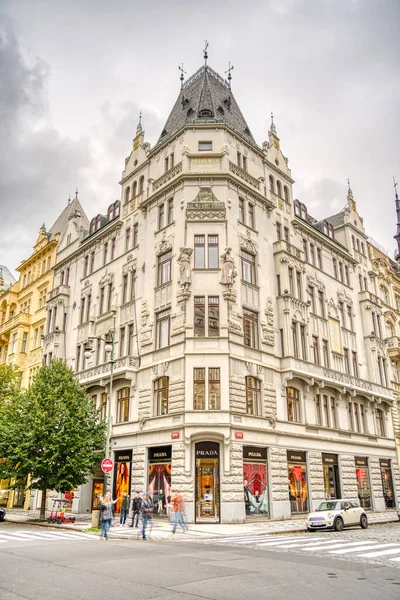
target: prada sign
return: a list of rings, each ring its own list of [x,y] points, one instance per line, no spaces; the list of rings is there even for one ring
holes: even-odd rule
[[[244,459],[253,460],[259,460],[266,461],[267,459],[267,448],[259,447],[247,446],[243,446],[243,457]]]
[[[172,453],[172,448],[169,444],[168,446],[160,446],[156,447],[148,448],[148,458],[149,462],[153,463],[162,462],[167,462],[171,461]]]
[[[359,466],[368,466],[368,462],[367,458],[361,457],[355,457],[355,463],[356,467]]]
[[[219,444],[214,442],[200,442],[195,445],[195,454],[196,458],[219,458]]]
[[[331,454],[322,454],[322,458],[323,464],[332,465],[336,465],[338,464],[338,460],[337,455]]]
[[[131,462],[132,458],[132,450],[125,450],[121,451],[115,452],[114,456],[115,462]]]
[[[306,463],[306,453],[301,451],[287,451],[287,458],[288,462],[302,463]]]
[[[380,464],[381,468],[390,468],[390,460],[388,459],[380,459]]]

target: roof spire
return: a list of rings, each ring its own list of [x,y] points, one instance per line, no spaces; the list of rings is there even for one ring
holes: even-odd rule
[[[77,187],[75,194],[75,199],[78,200],[78,189]]]
[[[207,67],[207,63],[208,57],[207,49],[209,45],[207,40],[205,40],[205,47],[203,51],[205,64],[205,67]]]
[[[400,202],[397,190],[397,183],[393,177],[394,188],[395,192],[395,205],[396,209],[397,227],[396,234],[394,237],[397,243],[397,251],[395,254],[395,259],[397,263],[397,271],[400,271]]]
[[[348,187],[347,202],[348,208],[356,212],[356,203],[354,199],[353,193],[350,184],[350,180],[348,177]]]
[[[137,126],[136,135],[137,135],[141,134],[143,130],[141,121],[142,117],[142,114],[140,110],[139,118],[139,122]]]
[[[184,80],[184,74],[186,74],[186,70],[185,72],[183,68],[183,62],[180,67],[179,65],[178,68],[181,72],[180,78],[181,84],[181,89],[183,88]]]
[[[271,124],[270,129],[271,133],[273,133],[276,137],[277,133],[276,128],[274,122],[274,116],[272,110],[271,113]]]
[[[224,72],[229,74],[228,75],[227,80],[228,78],[228,85],[230,89],[231,87],[231,83],[232,77],[231,72],[234,68],[234,65],[231,65],[231,63],[229,60],[228,70]]]
[[[68,200],[68,207],[71,201],[71,195],[69,195]]]

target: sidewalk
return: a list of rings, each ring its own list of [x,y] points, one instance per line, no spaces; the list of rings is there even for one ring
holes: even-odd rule
[[[190,524],[188,533],[182,533],[178,530],[176,534],[172,536],[172,526],[166,519],[154,518],[150,535],[151,539],[214,539],[225,536],[260,535],[305,531],[305,518],[280,521],[271,521],[267,520],[233,524],[202,523]],[[6,521],[64,529],[72,529],[76,531],[84,531],[91,528],[91,516],[86,513],[75,515],[77,521],[73,524],[50,524],[36,521],[39,517],[39,511],[25,511],[17,509],[7,511]],[[127,520],[127,525],[122,528],[119,524],[119,517],[115,517],[113,524],[109,531],[109,537],[116,539],[137,539],[140,535],[140,528],[129,528],[130,519]],[[372,513],[368,514],[369,525],[398,521],[397,511],[387,511],[383,513]]]

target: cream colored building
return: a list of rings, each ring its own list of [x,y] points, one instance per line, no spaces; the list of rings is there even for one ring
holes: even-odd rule
[[[59,251],[53,291],[48,298],[49,327],[44,339],[44,355],[67,359],[104,415],[110,410],[112,454],[116,462],[111,482],[115,496],[122,492],[149,489],[157,512],[165,513],[165,503],[172,490],[183,492],[190,521],[237,522],[257,517],[290,518],[307,511],[326,497],[358,498],[368,510],[383,511],[391,508],[395,496],[400,497],[400,483],[392,414],[393,399],[383,327],[381,306],[373,289],[367,236],[350,189],[345,210],[319,223],[308,214],[306,206],[293,198],[293,178],[273,122],[266,141],[259,146],[249,129],[227,81],[206,65],[185,82],[154,148],[149,145],[140,124],[121,178],[121,202],[111,203],[105,216],[94,217],[83,240],[71,230],[71,246]],[[74,510],[90,511],[103,484],[99,472],[75,495]],[[100,340],[110,329],[114,331],[115,353],[113,386],[110,395],[110,358]],[[59,307],[56,321],[52,312],[57,301]]]

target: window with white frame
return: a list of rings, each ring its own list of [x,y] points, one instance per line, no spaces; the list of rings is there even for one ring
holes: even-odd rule
[[[162,311],[156,314],[156,349],[160,349],[168,346],[170,341],[170,309]]]
[[[241,270],[242,280],[248,283],[255,285],[256,283],[256,276],[255,257],[254,255],[244,250],[241,250]]]
[[[219,253],[218,249],[219,245],[218,239],[218,235],[208,234],[210,235],[196,235],[194,238],[194,269],[219,269]]]
[[[247,309],[243,307],[243,321],[244,341],[244,345],[248,347],[258,349],[258,313]]]
[[[167,251],[169,252],[164,253],[158,257],[158,285],[163,285],[170,282],[171,280],[172,253],[172,251]]]
[[[121,423],[129,421],[129,409],[130,391],[130,387],[126,387],[118,390],[117,395],[117,423]]]
[[[193,404],[194,410],[220,410],[220,398],[221,394],[220,389],[220,368],[212,367],[207,368],[194,368],[193,373]]]
[[[219,296],[209,296],[208,298],[204,296],[194,296],[194,337],[219,337]]]
[[[169,378],[165,376],[159,378],[154,381],[154,412],[155,416],[160,416],[168,414],[169,387]]]
[[[261,416],[261,384],[260,380],[256,378],[251,376],[247,376],[245,381],[246,385],[246,413],[250,415],[257,416]]]
[[[295,388],[291,387],[287,387],[287,413],[288,421],[298,423],[300,422],[300,397],[299,390]]]

